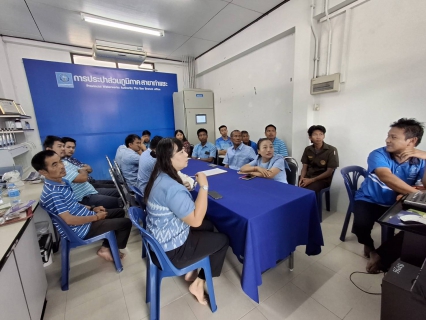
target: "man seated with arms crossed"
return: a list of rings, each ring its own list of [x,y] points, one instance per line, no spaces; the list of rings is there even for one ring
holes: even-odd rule
[[[207,141],[208,137],[207,129],[201,128],[197,130],[197,135],[200,142],[199,144],[195,145],[192,155],[192,159],[196,159],[207,162],[213,162],[216,157],[216,147],[211,143]]]
[[[82,205],[78,203],[75,197],[70,184],[68,180],[63,179],[66,174],[65,167],[57,153],[52,150],[46,150],[40,152],[33,157],[31,163],[35,170],[45,177],[44,185],[40,200],[41,205],[51,214],[59,215],[81,239],[89,239],[109,231],[114,231],[119,249],[123,249],[126,247],[132,225],[131,220],[124,218],[125,212],[123,209],[106,209],[102,206],[92,207]],[[104,240],[103,244],[96,254],[108,261],[113,261],[113,259],[108,241]],[[54,223],[61,236],[64,237],[64,233],[60,226]],[[120,258],[124,258],[124,253],[120,253]]]
[[[241,133],[239,130],[233,130],[231,133],[231,138],[233,145],[233,147],[228,148],[223,164],[228,168],[235,170],[240,170],[241,167],[249,163],[255,159],[256,155],[254,151],[251,147],[247,146],[242,142]]]
[[[84,168],[80,168],[67,161],[63,161],[66,171],[65,179],[71,182],[72,189],[77,200],[84,205],[95,206],[102,206],[108,209],[119,208],[123,207],[122,201],[119,198],[119,194],[117,190],[112,188],[102,188],[96,189],[88,182],[88,171]],[[63,159],[65,155],[64,146],[61,138],[56,136],[47,136],[43,144],[44,150],[53,150]]]
[[[308,134],[311,141],[312,145],[305,148],[301,161],[303,164],[299,182],[299,186],[311,190],[315,191],[317,198],[320,191],[325,188],[329,187],[331,184],[334,170],[339,166],[339,162],[337,150],[336,148],[325,143],[324,140],[326,131],[325,127],[318,125],[313,125],[308,130]]]
[[[218,151],[218,155],[225,155],[227,151],[228,148],[232,147],[232,145],[233,145],[231,140],[227,135],[228,133],[227,128],[224,124],[219,127],[219,131],[221,135],[216,141],[216,147]]]
[[[415,148],[421,141],[424,131],[424,125],[413,119],[402,118],[391,124],[386,140],[386,147],[382,147],[371,152],[367,158],[368,165],[367,176],[356,193],[354,207],[354,219],[352,232],[357,235],[359,243],[364,244],[364,255],[370,258],[366,271],[375,272],[381,260],[389,261],[389,249],[375,251],[374,242],[371,236],[371,231],[376,220],[382,216],[396,200],[398,194],[405,194],[418,191],[413,186],[417,180],[421,179],[424,186],[426,186],[425,166],[426,152]],[[396,240],[402,240],[402,235],[397,235]]]
[[[285,143],[281,139],[277,138],[276,137],[276,127],[271,124],[265,127],[265,136],[273,143],[274,151],[274,155],[288,156],[288,150]]]
[[[141,140],[139,136],[135,134],[131,134],[126,137],[125,142],[126,148],[121,149],[121,156],[118,163],[120,167],[121,171],[126,182],[130,186],[137,186],[137,178],[140,156],[142,153],[141,144]]]
[[[73,157],[76,147],[76,140],[72,138],[68,137],[62,137],[62,142],[64,143],[65,153],[65,158],[63,159],[80,168],[84,168],[89,174],[93,172],[91,166],[83,163],[77,159]],[[96,180],[89,175],[88,178],[88,182],[92,184],[96,188],[116,188],[112,180]]]
[[[145,189],[145,188],[149,180],[152,173],[157,160],[155,154],[157,145],[162,138],[161,136],[155,136],[152,140],[148,149],[140,156],[139,163],[137,179],[137,187],[141,192],[143,198]]]

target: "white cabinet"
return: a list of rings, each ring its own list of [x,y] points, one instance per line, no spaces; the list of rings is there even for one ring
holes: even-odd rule
[[[31,129],[26,129],[25,123],[22,123],[25,119],[31,119],[31,116],[19,115],[15,115],[7,114],[5,115],[0,115],[0,162],[0,167],[4,167],[18,165],[22,165],[24,171],[29,166],[28,159],[24,156],[31,148],[31,144],[27,143],[26,134],[35,130]],[[21,122],[22,126],[22,129],[10,130],[3,130],[8,127],[7,124],[8,121],[15,122],[18,118]],[[13,136],[14,145],[4,145],[6,143],[2,140],[7,136],[5,135]],[[3,146],[1,143],[3,141]]]

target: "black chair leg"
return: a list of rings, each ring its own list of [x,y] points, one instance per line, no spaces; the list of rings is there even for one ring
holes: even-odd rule
[[[347,211],[344,223],[341,234],[340,239],[343,243],[345,240],[345,239],[347,231],[348,226],[350,221],[351,213],[350,206]]]
[[[330,211],[330,191],[326,191],[325,194],[326,205],[326,209],[329,213]]]
[[[394,236],[395,229],[394,228],[382,225],[381,226],[381,242],[382,244]]]

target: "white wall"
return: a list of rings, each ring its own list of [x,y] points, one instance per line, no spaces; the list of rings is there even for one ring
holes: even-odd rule
[[[291,34],[268,45],[246,55],[222,67],[202,76],[198,80],[198,87],[211,89],[214,91],[215,117],[216,127],[214,133],[217,139],[220,135],[217,129],[222,124],[227,125],[229,133],[235,129],[248,131],[253,142],[264,136],[264,127],[271,123],[276,125],[278,136],[287,142],[287,138],[291,137],[292,117],[293,74],[294,66],[294,34]],[[254,118],[253,113],[257,114]]]
[[[357,164],[366,167],[366,158],[373,149],[383,146],[390,123],[401,117],[415,117],[421,121],[426,121],[426,109],[423,104],[426,99],[425,85],[426,81],[426,35],[424,31],[426,2],[413,0],[406,1],[392,0],[371,0],[353,9],[349,32],[347,71],[347,78],[340,92],[312,96],[308,93],[312,76],[314,44],[310,26],[310,1],[295,0],[287,3],[245,30],[208,53],[196,60],[197,73],[207,72],[199,78],[199,83],[205,85],[207,79],[212,87],[202,86],[206,89],[217,90],[219,78],[215,76],[221,69],[226,70],[227,64],[214,71],[216,66],[261,43],[283,32],[295,27],[294,52],[293,117],[291,137],[285,137],[286,141],[291,140],[292,155],[300,160],[304,147],[308,144],[306,131],[311,124],[322,124],[327,128],[326,141],[338,148],[340,156],[340,167]],[[334,31],[331,61],[331,73],[340,72],[345,16],[341,15],[332,19]],[[336,172],[332,187],[332,207],[342,213],[346,212],[348,201],[340,172]],[[322,31],[320,47],[320,75],[325,73],[326,48],[327,44],[327,25],[317,25],[318,31]],[[274,66],[281,61],[278,56],[275,60],[259,60],[270,73],[274,74]],[[238,64],[238,69],[232,68],[233,72],[243,74],[251,67],[251,62]],[[262,116],[263,108],[250,110],[250,118],[255,119]],[[220,106],[216,112],[216,119],[226,119],[225,111]],[[231,107],[248,112],[248,108],[239,102]],[[311,109],[314,103],[320,103],[320,111],[315,112]],[[279,119],[283,110],[276,110],[271,116]],[[276,88],[270,94],[280,97],[280,91]],[[237,66],[236,62],[241,59],[231,62],[228,66]],[[322,4],[323,0],[318,0],[318,5]]]
[[[0,46],[0,94],[3,90],[3,97],[13,99],[21,104],[28,115],[33,118],[29,121],[32,127],[36,130],[30,133],[26,133],[27,139],[35,144],[36,149],[31,152],[34,154],[41,150],[41,143],[30,92],[28,84],[22,59],[24,58],[51,61],[56,62],[71,63],[71,53],[91,54],[91,50],[61,45],[50,44],[37,41],[26,40],[7,37],[1,37]],[[180,63],[176,63],[172,61],[158,60],[153,61],[158,72],[174,73],[177,74],[178,84],[178,90],[183,90],[183,69]],[[29,159],[31,159],[31,154],[28,155]]]

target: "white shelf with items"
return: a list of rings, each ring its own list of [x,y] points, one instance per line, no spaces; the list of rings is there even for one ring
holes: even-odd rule
[[[18,165],[22,165],[24,171],[29,168],[29,163],[28,156],[24,156],[29,151],[36,148],[34,144],[27,141],[26,133],[34,131],[34,129],[29,128],[29,124],[22,125],[22,120],[31,119],[31,116],[16,114],[0,114],[0,167]]]

